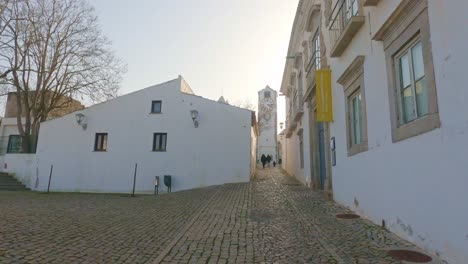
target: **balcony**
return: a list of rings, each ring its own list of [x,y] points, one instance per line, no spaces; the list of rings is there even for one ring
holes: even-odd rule
[[[297,123],[292,120],[288,120],[290,119],[286,120],[286,138],[290,138],[292,135],[297,126]]]
[[[376,6],[379,2],[381,0],[365,0],[363,4],[365,6]]]
[[[292,102],[293,120],[296,122],[300,120],[303,114],[303,106],[302,91],[298,90],[293,98]]]
[[[329,29],[330,38],[332,45],[331,53],[331,57],[339,57],[342,55],[346,48],[362,26],[363,26],[365,22],[365,18],[362,14],[362,9],[360,6],[360,2],[363,0],[338,0],[332,12],[330,19],[331,23]]]
[[[320,50],[317,50],[319,51],[313,53],[311,56],[306,68],[306,76],[307,86],[305,87],[313,87],[315,83],[315,71],[321,69],[321,61]],[[306,94],[307,96],[307,91]]]

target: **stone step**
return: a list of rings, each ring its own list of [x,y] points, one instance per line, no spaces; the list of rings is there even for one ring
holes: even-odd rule
[[[12,187],[8,188],[0,188],[0,192],[3,191],[30,191],[30,189],[29,188],[19,187]]]
[[[20,183],[0,183],[0,189],[3,188],[12,188],[16,187],[21,188],[25,188],[25,185],[24,185]]]
[[[17,182],[19,181],[12,177],[9,178],[5,177],[4,178],[0,178],[0,183],[6,182],[5,183],[13,182]]]
[[[26,188],[26,186],[16,179],[7,173],[3,172],[0,172],[0,191],[6,191],[4,190],[11,191],[22,191],[29,190],[29,188]]]

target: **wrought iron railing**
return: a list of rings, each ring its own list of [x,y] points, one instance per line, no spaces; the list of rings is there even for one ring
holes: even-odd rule
[[[334,7],[330,17],[330,22],[329,32],[332,45],[334,45],[341,35],[348,24],[352,17],[358,16],[359,6],[359,0],[338,0]]]
[[[306,68],[307,76],[315,71],[321,68],[321,46],[320,33],[318,29],[317,31],[311,39],[310,41],[310,45],[311,55],[308,63]]]

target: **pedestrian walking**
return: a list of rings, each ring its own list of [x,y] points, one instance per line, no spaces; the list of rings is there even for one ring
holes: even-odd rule
[[[264,169],[265,167],[265,165],[267,161],[267,158],[263,153],[261,157],[261,162],[263,166]]]
[[[276,167],[276,161],[273,161],[273,166]]]
[[[270,155],[268,155],[267,158],[268,167],[270,167],[270,164],[272,159]]]

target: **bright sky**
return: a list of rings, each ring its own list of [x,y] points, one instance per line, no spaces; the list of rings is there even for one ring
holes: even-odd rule
[[[232,103],[248,100],[257,106],[257,91],[268,85],[279,91],[293,21],[299,0],[90,0],[91,4],[95,7],[104,33],[112,42],[117,54],[129,66],[122,85],[122,94],[137,90],[175,78],[181,73],[197,95],[216,100],[222,95]],[[278,123],[285,120],[284,97],[279,97]]]

